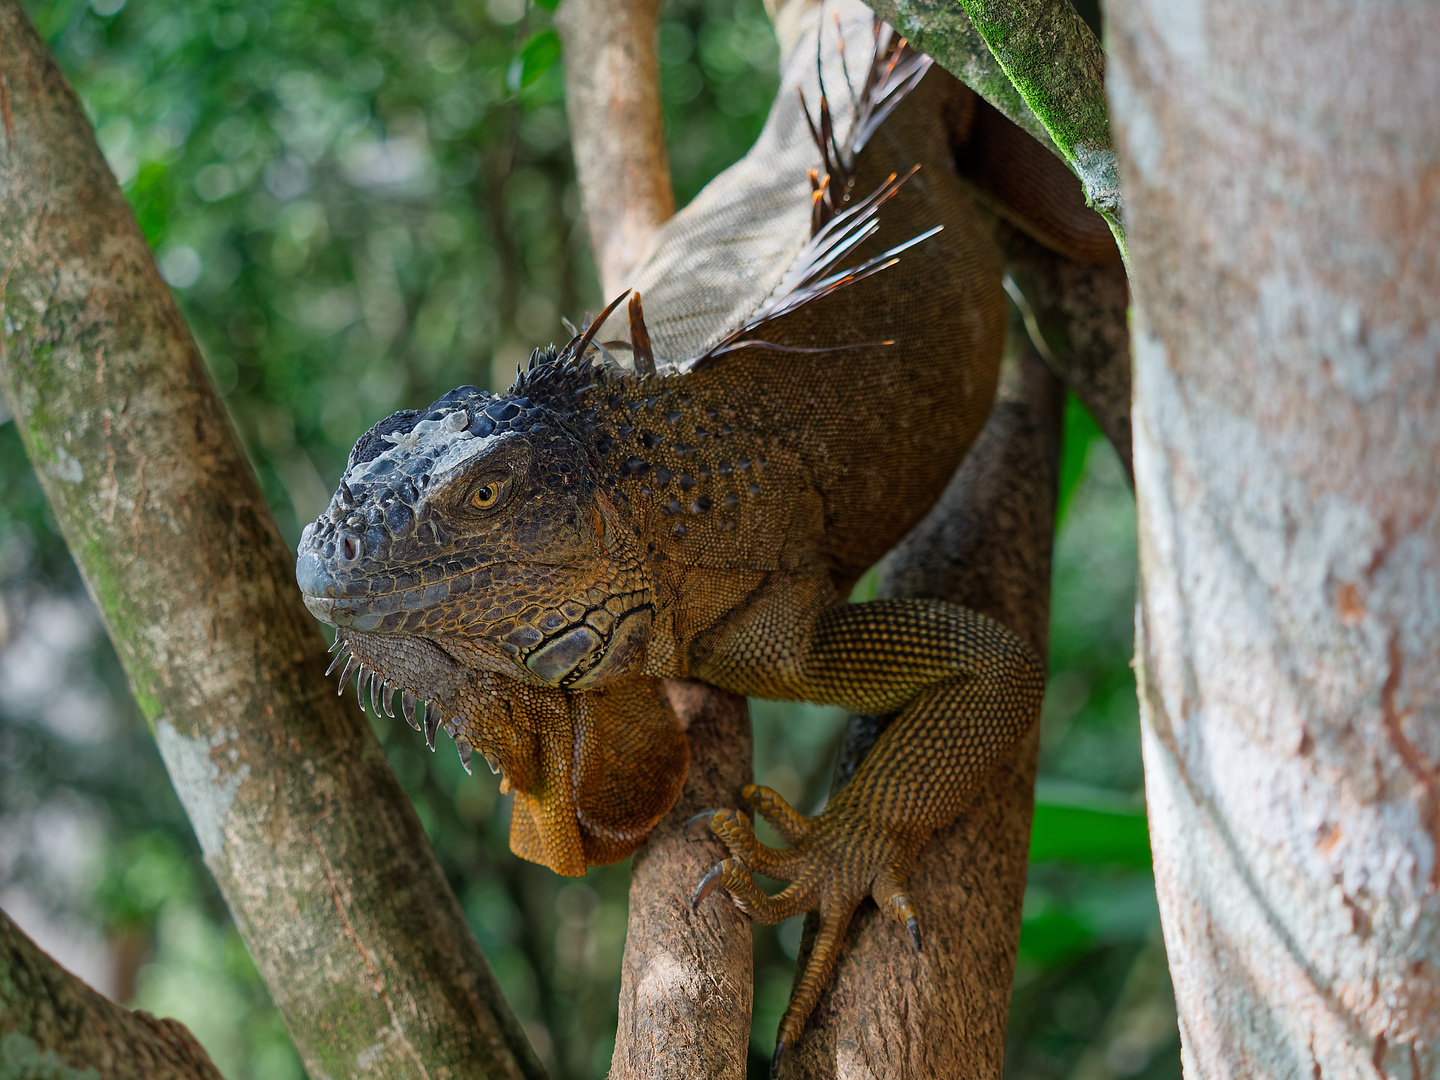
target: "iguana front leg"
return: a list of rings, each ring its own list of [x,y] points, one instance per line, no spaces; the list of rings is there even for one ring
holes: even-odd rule
[[[898,713],[848,784],[817,817],[804,818],[771,790],[750,785],[742,794],[752,811],[769,820],[791,847],[777,851],[758,842],[746,814],[729,809],[716,812],[710,825],[733,854],[710,872],[697,890],[697,902],[717,885],[725,886],[737,906],[762,922],[773,923],[803,911],[818,910],[820,923],[813,950],[780,1025],[776,1055],[795,1042],[832,973],[845,930],[856,907],[869,895],[919,942],[919,915],[907,889],[914,860],[932,833],[958,817],[993,766],[1034,722],[1044,689],[1044,672],[1038,657],[1019,637],[987,617],[942,601],[892,599],[860,604],[832,604],[784,633],[777,626],[785,606],[793,616],[814,608],[819,589],[797,605],[792,590],[779,590],[752,608],[739,631],[712,637],[697,667],[701,677],[736,691],[774,696],[779,682],[786,697],[842,706],[861,713]],[[791,882],[776,896],[765,895],[753,881],[753,871]]]

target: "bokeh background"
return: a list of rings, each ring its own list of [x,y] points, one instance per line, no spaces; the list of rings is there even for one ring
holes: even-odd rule
[[[29,0],[27,8],[85,102],[100,144],[194,330],[283,532],[291,542],[326,503],[353,440],[377,418],[465,383],[503,389],[532,346],[566,338],[559,319],[601,307],[569,154],[560,50],[547,0],[259,0]],[[0,418],[0,905],[57,958],[117,1001],[183,1020],[231,1080],[299,1078],[305,1074],[207,871],[117,662],[51,518],[12,425]],[[1113,452],[1074,401],[1067,408],[1051,653],[1036,824],[1006,1065],[1011,1078],[1179,1077],[1178,1039],[1150,872],[1131,655],[1135,570],[1134,505]],[[505,991],[555,1078],[603,1077],[611,1056],[629,867],[594,868],[584,880],[564,880],[508,854],[508,808],[488,773],[466,777],[446,740],[433,756],[405,724],[371,718]],[[760,0],[668,0],[658,43],[676,197],[681,205],[754,139],[777,85],[775,40]],[[844,719],[833,710],[756,702],[756,777],[809,809],[822,801]],[[801,925],[756,929],[757,989],[751,1073],[762,1077],[791,982]]]

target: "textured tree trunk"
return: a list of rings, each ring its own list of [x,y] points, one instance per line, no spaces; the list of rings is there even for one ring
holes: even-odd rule
[[[1435,1077],[1440,1071],[1440,433],[1440,7],[1433,3],[1204,0],[1112,0],[1110,88],[1127,197],[1135,297],[1135,450],[1142,584],[1138,621],[1143,743],[1156,879],[1180,1017],[1187,1077]]]
[[[752,934],[747,918],[731,905],[707,904],[693,911],[689,899],[702,876],[728,853],[701,825],[685,829],[694,814],[734,803],[739,788],[752,779],[751,735],[745,698],[700,683],[671,681],[667,686],[678,716],[686,724],[693,762],[680,801],[634,857],[619,1007],[619,1020],[610,1080],[634,1080],[673,1076],[693,1080],[741,1080],[746,1076],[753,996]]]
[[[90,1076],[111,1080],[224,1080],[205,1051],[183,1025],[171,1019],[158,1019],[144,1010],[133,1011],[117,1006],[62,968],[30,940],[0,910],[0,1076],[22,1080],[50,1077]]]
[[[509,1013],[418,823],[366,721],[337,700],[323,677],[325,644],[294,588],[292,557],[273,524],[221,403],[126,203],[111,177],[74,95],[14,0],[0,1],[0,257],[3,261],[3,347],[0,384],[59,524],[116,646],[213,874],[313,1076],[523,1077],[542,1074],[522,1032]]]

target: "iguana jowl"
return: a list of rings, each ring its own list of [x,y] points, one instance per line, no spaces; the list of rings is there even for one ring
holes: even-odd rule
[[[751,785],[740,794],[791,846],[777,851],[759,844],[745,813],[719,810],[711,826],[733,853],[701,883],[697,899],[719,884],[751,915],[768,923],[818,908],[817,943],[780,1027],[780,1048],[796,1039],[829,976],[852,911],[870,895],[919,941],[918,917],[905,883],[930,833],[957,816],[994,763],[1034,721],[1045,679],[1036,655],[1004,627],[966,609],[932,599],[845,603],[850,588],[931,506],[985,420],[994,393],[1004,326],[1000,251],[954,164],[979,108],[964,87],[873,28],[866,8],[841,4],[833,28],[848,48],[799,48],[757,147],[664,227],[625,313],[604,315],[562,350],[539,351],[508,393],[495,396],[462,386],[422,410],[393,414],[358,441],[331,506],[303,535],[296,574],[312,613],[338,627],[341,652],[386,712],[396,689],[413,725],[416,699],[427,699],[426,740],[443,721],[467,760],[476,746],[516,793],[511,848],[566,875],[627,855],[675,802],[689,750],[657,680],[692,676],[746,695],[834,704],[862,713],[898,713],[847,787],[815,818],[804,818],[772,791]],[[792,882],[774,898],[758,890],[752,871]]]

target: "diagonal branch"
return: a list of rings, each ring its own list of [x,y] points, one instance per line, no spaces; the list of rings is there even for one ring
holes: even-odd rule
[[[1010,227],[1001,227],[1002,239],[1007,255],[1007,288],[1020,310],[1028,333],[1050,370],[1081,400],[1114,447],[1133,486],[1130,347],[1127,317],[1130,297],[1127,276],[1122,264],[1086,265],[1061,257]]]
[[[922,953],[913,953],[897,925],[869,904],[856,916],[834,984],[818,1005],[804,1038],[783,1063],[781,1076],[803,1078],[938,1076],[1000,1077],[1025,882],[1039,731],[1035,728],[997,769],[970,811],[929,841],[911,883],[926,929]],[[1059,445],[1060,388],[1031,352],[1021,361],[1007,362],[992,417],[938,504],[891,555],[881,595],[935,597],[962,603],[1007,624],[1044,655],[1048,630],[1050,569]],[[883,719],[854,717],[836,779],[842,784],[883,728]]]
[[[502,996],[427,843],[425,834],[366,721],[331,695],[323,677],[325,647],[293,584],[293,565],[193,343],[74,95],[15,0],[0,1],[0,99],[5,121],[0,151],[0,259],[3,263],[3,347],[0,386],[63,533],[104,620],[212,871],[312,1076],[540,1077],[543,1073]]]
[[[175,1020],[157,1018],[142,1010],[131,1011],[114,1004],[53,961],[0,910],[0,1064],[5,1077],[95,1076],[97,1067],[109,1080],[224,1080],[210,1058],[188,1029]]]

